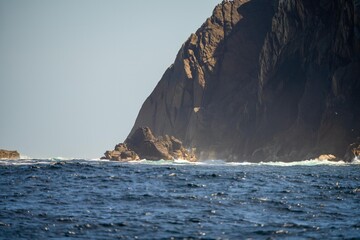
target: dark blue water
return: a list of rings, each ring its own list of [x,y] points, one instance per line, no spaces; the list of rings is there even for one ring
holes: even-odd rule
[[[275,238],[318,238],[360,239],[360,165],[304,165],[284,166],[256,164],[251,165],[231,164],[184,164],[144,163],[140,164],[77,160],[68,161],[42,160],[30,160],[15,162],[0,160],[0,239],[178,239],[214,239]]]

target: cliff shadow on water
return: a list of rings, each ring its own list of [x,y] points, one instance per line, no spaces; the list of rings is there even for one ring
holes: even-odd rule
[[[130,135],[139,127],[148,126],[158,135],[173,135],[183,141],[184,145],[196,149],[202,159],[222,159],[240,161],[293,161],[313,158],[322,154],[333,154],[342,159],[349,144],[353,144],[350,153],[359,146],[356,139],[360,136],[359,83],[359,5],[350,0],[313,2],[307,1],[235,0],[225,1],[215,7],[212,15],[183,45],[177,55],[174,64],[169,67],[154,90],[143,104]]]

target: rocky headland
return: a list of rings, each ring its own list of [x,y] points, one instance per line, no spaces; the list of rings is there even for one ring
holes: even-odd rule
[[[106,151],[101,159],[107,159],[117,161],[130,161],[143,159],[150,160],[173,160],[178,159],[192,161],[197,161],[193,150],[189,151],[183,147],[182,142],[173,136],[168,136],[168,135],[157,137],[154,136],[150,128],[146,127],[140,127],[129,137],[126,139],[124,143],[120,143],[115,146],[114,150]]]
[[[174,135],[188,147],[197,149],[200,159],[225,159],[231,161],[295,161],[315,158],[322,155],[334,156],[334,158],[350,161],[360,154],[357,139],[360,134],[360,0],[317,1],[303,0],[235,0],[224,1],[215,7],[212,15],[183,45],[178,53],[174,63],[166,71],[154,90],[143,104],[130,135],[134,134],[140,126],[149,126],[156,135]]]
[[[12,159],[10,160],[20,159],[20,154],[16,151],[12,151],[0,149],[0,159]]]

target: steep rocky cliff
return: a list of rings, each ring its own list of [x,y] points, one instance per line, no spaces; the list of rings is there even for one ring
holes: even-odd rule
[[[168,68],[159,83],[143,105],[131,133],[140,126],[148,126],[158,135],[174,135],[183,141],[186,146],[196,148],[201,158],[218,158],[241,161],[266,161],[275,160],[290,161],[310,158],[323,154],[333,154],[339,157],[343,157],[348,146],[360,136],[360,11],[360,1],[350,0],[235,0],[224,1],[215,8],[212,16],[184,43],[177,56],[173,65]]]

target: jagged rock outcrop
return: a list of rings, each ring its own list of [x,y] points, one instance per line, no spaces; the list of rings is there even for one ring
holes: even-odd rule
[[[106,151],[104,155],[103,159],[106,159],[120,161],[127,161],[144,159],[149,160],[170,160],[179,159],[192,161],[196,161],[195,153],[189,151],[183,147],[182,142],[174,137],[166,135],[162,137],[155,137],[152,132],[150,128],[146,127],[140,127],[123,143],[116,145],[114,151]]]
[[[173,65],[168,68],[159,83],[143,105],[130,135],[140,126],[149,126],[158,135],[168,134],[178,136],[186,146],[197,148],[201,158],[217,158],[240,161],[291,161],[314,158],[325,153],[343,158],[349,144],[354,142],[360,135],[360,39],[360,0],[317,1],[305,0],[235,0],[224,1],[216,7],[211,17],[184,43],[177,56]]]
[[[12,151],[0,149],[0,159],[18,159],[20,158],[20,154],[16,151]]]
[[[360,160],[360,139],[359,137],[356,141],[356,142],[350,144],[347,149],[345,155],[344,160],[349,162],[355,159],[355,158],[359,160]]]
[[[101,158],[115,161],[125,161],[140,160],[140,157],[133,151],[128,148],[126,144],[122,143],[120,143],[115,146],[114,150],[109,150],[104,153],[104,157]]]

